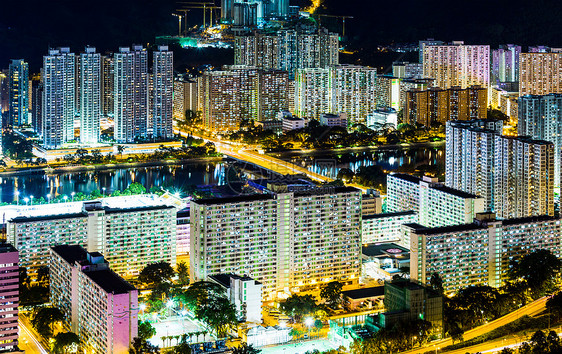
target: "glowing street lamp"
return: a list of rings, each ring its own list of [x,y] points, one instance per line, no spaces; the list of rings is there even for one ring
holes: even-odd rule
[[[64,202],[66,202],[68,198],[69,197],[65,195],[63,196]]]
[[[24,200],[24,201],[26,204],[27,205],[29,201],[29,198],[25,197]]]
[[[33,205],[33,200],[34,196],[32,194],[30,197],[30,204]]]
[[[16,197],[16,200],[18,206],[19,204],[19,191],[15,191],[14,193]]]
[[[102,194],[105,196],[106,187],[102,187]]]
[[[51,193],[47,194],[47,198],[49,204],[50,202],[51,194],[49,194]]]
[[[71,192],[72,201],[73,203],[74,199],[75,192]]]
[[[310,340],[310,332],[311,328],[314,324],[314,319],[311,317],[307,317],[304,322],[308,330],[308,337]]]

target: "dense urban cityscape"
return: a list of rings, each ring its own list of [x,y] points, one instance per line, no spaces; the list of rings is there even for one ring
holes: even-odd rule
[[[404,26],[384,43],[376,43],[393,31],[371,29],[375,39],[368,41],[362,5],[335,6],[332,0],[253,0],[122,2],[135,22],[130,32],[121,29],[110,14],[104,26],[91,26],[86,7],[54,1],[52,7],[69,18],[45,28],[30,20],[36,38],[14,20],[0,18],[0,39],[6,37],[0,58],[0,231],[0,353],[230,353],[234,354],[519,353],[562,353],[562,220],[559,212],[562,177],[562,47],[539,41],[548,37],[515,36],[536,25],[532,16],[519,28],[503,32],[489,22],[490,36],[447,39],[449,35],[416,37],[436,31]],[[85,28],[60,32],[57,27],[79,21]],[[13,38],[31,38],[23,52]],[[541,11],[559,13],[545,1]],[[409,30],[415,41],[399,42]],[[76,44],[77,36],[100,31]],[[30,18],[42,11],[38,4]],[[42,55],[34,54],[46,42]]]

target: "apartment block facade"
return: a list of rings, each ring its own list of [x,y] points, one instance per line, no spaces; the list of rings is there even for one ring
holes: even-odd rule
[[[360,269],[359,257],[361,245],[360,221],[361,215],[361,192],[353,188],[344,187],[325,190],[312,190],[308,192],[268,194],[212,199],[194,200],[191,205],[191,277],[195,280],[205,280],[208,276],[224,273],[247,275],[262,283],[265,298],[273,299],[280,295],[314,287],[335,280],[348,284],[357,283]]]
[[[79,336],[82,345],[86,351],[97,354],[114,353],[128,353],[130,345],[138,334],[138,290],[133,287],[110,269],[108,264],[99,252],[88,252],[80,246],[74,245],[61,245],[50,248],[50,302],[65,314],[67,323],[73,332]]]
[[[562,230],[560,219],[549,216],[544,216],[510,219],[501,221],[495,220],[494,215],[487,215],[481,214],[473,223],[439,228],[428,228],[418,224],[407,224],[403,226],[403,231],[411,239],[410,266],[410,274],[412,279],[425,283],[429,283],[432,273],[438,273],[443,280],[443,285],[446,292],[455,292],[463,288],[474,285],[486,285],[499,288],[504,282],[510,261],[514,258],[538,249],[547,249],[560,258],[560,247],[559,236]]]
[[[535,52],[531,53],[520,53],[520,59],[519,96],[532,95],[547,95],[553,93],[562,93],[562,53],[552,52]]]
[[[19,295],[19,269],[18,252],[11,244],[5,243],[0,243],[0,307],[1,311],[0,322],[0,352],[9,352],[17,350],[18,340],[18,317]]]
[[[401,226],[402,224],[417,223],[418,218],[416,212],[412,211],[402,211],[404,212],[382,213],[362,216],[362,244],[383,243],[396,243],[404,247],[409,248],[409,240],[402,239]]]

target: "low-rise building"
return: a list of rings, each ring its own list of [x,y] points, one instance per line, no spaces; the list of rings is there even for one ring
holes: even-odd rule
[[[230,301],[235,307],[239,321],[261,323],[262,321],[262,284],[249,277],[230,274],[218,274],[210,276],[208,279],[222,286],[225,290],[227,296]]]
[[[319,123],[322,125],[330,127],[347,127],[348,122],[347,115],[346,113],[340,113],[336,114],[328,113],[324,113],[320,115]]]
[[[81,344],[87,352],[98,354],[116,354],[127,353],[132,342],[138,333],[138,291],[115,273],[109,269],[109,264],[99,252],[88,252],[79,245],[61,245],[50,248],[50,302],[65,313],[67,325],[80,337]]]
[[[19,272],[18,259],[19,255],[17,250],[12,245],[5,243],[0,243],[0,352],[12,352],[17,350],[18,340],[18,316],[19,294]]]
[[[362,216],[377,214],[380,214],[382,211],[382,199],[379,192],[375,190],[369,190],[368,192],[362,195]]]
[[[283,120],[271,119],[272,120],[267,120],[259,121],[255,122],[255,125],[261,127],[263,131],[265,131],[269,130],[276,134],[281,134],[283,131]]]
[[[396,109],[392,108],[381,108],[368,115],[366,120],[366,124],[368,128],[375,129],[379,129],[383,128],[392,127],[396,130],[398,123],[398,117]]]
[[[287,132],[292,130],[301,129],[307,126],[307,120],[297,117],[290,115],[285,115],[284,117],[283,115],[282,128],[283,132]]]
[[[384,298],[385,290],[384,286],[377,286],[373,287],[369,287],[350,290],[342,291],[342,295],[344,299],[348,301],[350,309],[354,310],[365,309],[370,309],[375,308],[381,305]]]

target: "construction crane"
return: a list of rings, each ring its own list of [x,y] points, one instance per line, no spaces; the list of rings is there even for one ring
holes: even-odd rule
[[[175,11],[188,11],[192,9],[203,9],[203,28],[207,27],[206,26],[206,13],[207,9],[210,10],[210,24],[212,27],[213,21],[213,10],[219,9],[221,8],[217,6],[216,7],[214,2],[187,2],[181,1],[177,3],[183,8]]]
[[[346,19],[351,19],[354,17],[352,16],[345,16],[331,15],[323,14],[319,14],[315,16],[318,16],[319,23],[321,26],[321,18],[324,17],[337,18],[341,18],[342,20],[342,37],[345,37],[345,23]]]

